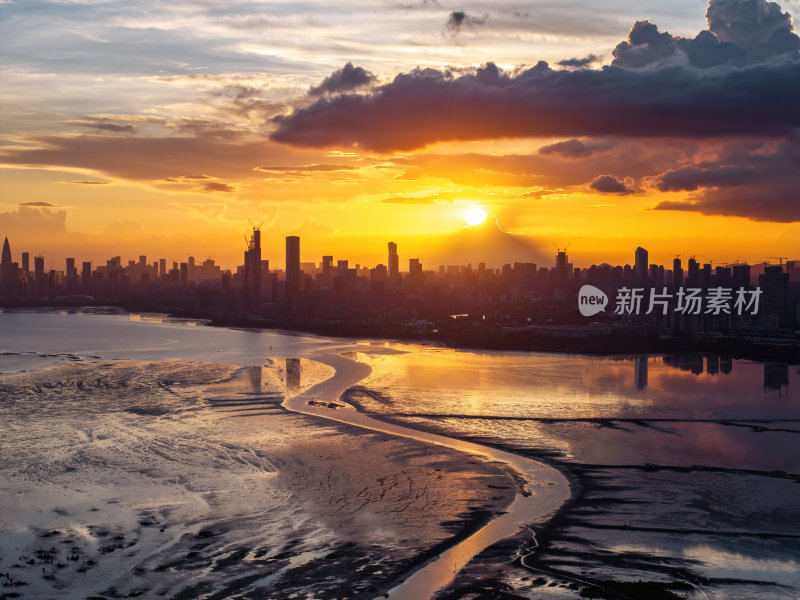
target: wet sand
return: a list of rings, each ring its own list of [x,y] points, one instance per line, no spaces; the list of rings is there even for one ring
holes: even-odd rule
[[[502,465],[437,445],[285,411],[281,406],[286,394],[313,394],[340,386],[342,379],[314,388],[332,372],[314,361],[274,361],[267,367],[243,368],[187,361],[81,363],[37,372],[0,377],[0,427],[5,459],[0,469],[4,489],[0,498],[0,576],[6,597],[35,598],[282,598],[307,595],[320,599],[373,598],[435,555],[455,537],[465,537],[507,508],[515,494],[515,482]]]
[[[451,581],[458,571],[483,549],[527,527],[528,523],[546,521],[570,496],[569,482],[559,471],[540,461],[492,447],[410,428],[374,418],[358,411],[351,405],[338,402],[346,390],[367,377],[372,370],[369,366],[342,354],[328,351],[312,355],[313,359],[335,368],[335,375],[301,394],[287,398],[285,404],[289,409],[306,414],[318,415],[372,430],[448,448],[453,448],[472,456],[499,462],[512,470],[517,483],[517,494],[505,513],[489,520],[474,533],[454,542],[402,582],[388,590],[381,590],[384,596],[396,600],[413,600],[430,597]]]

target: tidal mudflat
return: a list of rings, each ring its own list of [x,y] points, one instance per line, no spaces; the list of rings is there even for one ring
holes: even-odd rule
[[[454,536],[472,530],[503,509],[515,494],[515,483],[501,466],[474,459],[466,462],[459,452],[288,412],[280,406],[287,393],[298,393],[331,376],[330,368],[308,360],[268,361],[265,367],[240,368],[219,363],[115,360],[74,364],[0,378],[0,437],[3,441],[0,567],[5,598],[161,597],[166,598],[368,598],[418,565]]]
[[[800,431],[800,374],[796,366],[699,355],[591,357],[536,353],[476,352],[376,341],[362,342],[209,327],[145,314],[0,313],[0,435],[3,441],[0,565],[4,594],[46,598],[131,597],[200,598],[373,598],[412,591],[394,588],[416,570],[448,556],[446,549],[489,523],[505,523],[522,490],[569,479],[568,501],[554,512],[535,514],[467,563],[435,598],[768,598],[797,598],[800,547],[797,444]],[[482,458],[475,443],[553,466],[564,476],[542,467],[524,483],[506,467],[511,461]]]
[[[350,390],[345,398],[381,419],[502,448],[547,462],[569,476],[573,495],[555,517],[481,552],[436,598],[440,600],[506,598],[650,598],[787,599],[800,595],[800,474],[800,459],[796,451],[800,436],[800,373],[796,366],[735,361],[715,356],[595,357],[510,353],[471,353],[439,348],[415,349],[405,354],[359,356],[373,368],[372,375]]]

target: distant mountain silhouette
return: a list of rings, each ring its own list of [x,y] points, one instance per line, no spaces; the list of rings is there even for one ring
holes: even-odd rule
[[[423,255],[423,265],[425,270],[435,270],[440,265],[464,265],[470,263],[475,269],[480,262],[486,263],[487,267],[499,267],[516,262],[533,262],[540,266],[551,267],[554,263],[553,252],[548,253],[540,244],[525,236],[504,232],[494,218],[490,217],[480,225],[468,226],[452,233],[437,236],[434,243],[433,239]]]

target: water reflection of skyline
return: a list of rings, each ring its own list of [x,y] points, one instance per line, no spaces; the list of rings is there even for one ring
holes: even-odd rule
[[[288,358],[285,360],[286,366],[286,387],[288,392],[295,392],[301,387],[301,362],[299,358]]]
[[[661,356],[662,362],[665,366],[696,375],[731,375],[733,371],[733,360],[732,356],[693,354],[679,354]],[[789,385],[789,363],[762,363],[763,371],[763,390],[783,392],[787,390]],[[648,366],[649,356],[641,356],[634,359],[634,376],[637,390],[647,389],[648,384]]]

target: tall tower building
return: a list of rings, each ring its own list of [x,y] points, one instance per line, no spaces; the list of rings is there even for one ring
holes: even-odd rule
[[[9,299],[17,295],[14,289],[16,276],[15,269],[12,260],[10,245],[6,236],[2,250],[2,257],[0,260],[0,298],[5,299]]]
[[[260,228],[253,227],[247,250],[244,252],[244,281],[245,299],[247,307],[251,310],[257,311],[260,305],[261,293],[261,261]],[[188,263],[187,265],[187,277],[188,275]]]
[[[675,288],[683,287],[683,271],[681,262],[680,258],[676,257],[673,261],[673,284]]]
[[[83,261],[82,264],[81,281],[82,285],[83,293],[87,295],[90,295],[92,291],[91,287],[92,275],[92,263],[89,261]]]
[[[77,293],[77,279],[78,273],[75,264],[75,258],[68,257],[66,260],[66,283],[67,291],[72,294]]]
[[[399,273],[399,257],[397,251],[397,244],[393,242],[388,242],[388,274],[390,280],[397,280]]]
[[[38,256],[34,256],[34,276],[35,298],[40,299],[45,298],[47,293],[47,287],[48,281],[44,266],[45,257],[40,255]]]
[[[331,287],[333,279],[333,256],[329,255],[326,255],[322,257],[321,271],[322,270],[321,276],[322,286],[325,287]]]
[[[691,257],[688,262],[688,267],[687,271],[686,284],[689,287],[698,287],[700,278],[699,275],[699,265],[695,258]]]
[[[300,238],[297,236],[286,236],[286,293],[296,295],[300,292],[301,275],[300,264]]]
[[[566,253],[566,249],[562,250],[557,250],[557,253],[555,263],[556,273],[560,280],[563,280],[567,278],[568,270],[568,256]]]
[[[635,260],[634,271],[636,279],[640,283],[646,283],[648,276],[648,254],[647,250],[641,247],[637,247],[635,254]]]

